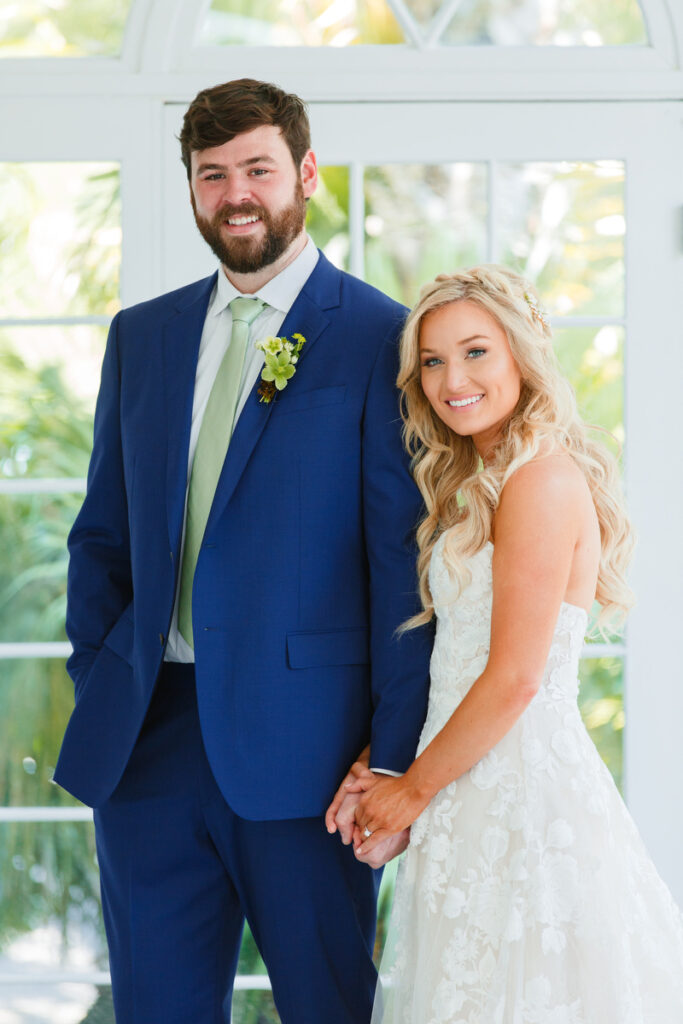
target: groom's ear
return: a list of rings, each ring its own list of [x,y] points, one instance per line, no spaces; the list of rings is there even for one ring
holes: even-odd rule
[[[301,163],[300,169],[301,181],[305,199],[309,199],[314,193],[317,187],[318,179],[317,160],[313,151],[309,150],[305,155]]]

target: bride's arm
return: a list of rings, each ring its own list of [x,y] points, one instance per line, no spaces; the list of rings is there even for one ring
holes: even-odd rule
[[[586,486],[579,469],[563,458],[550,457],[522,466],[505,485],[495,517],[495,543],[493,559],[493,596],[490,651],[487,665],[442,730],[425,749],[402,778],[375,781],[358,779],[352,791],[366,790],[355,815],[361,834],[367,828],[373,836],[355,848],[363,856],[378,842],[410,825],[438,791],[466,772],[505,736],[537,693],[544,671],[562,601],[565,594],[585,508]]]

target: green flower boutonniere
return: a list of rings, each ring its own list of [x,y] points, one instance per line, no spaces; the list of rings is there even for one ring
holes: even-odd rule
[[[265,362],[257,392],[261,402],[270,403],[278,391],[282,391],[286,387],[289,380],[295,373],[300,351],[306,340],[300,333],[294,333],[292,341],[283,337],[269,337],[262,341],[255,342],[255,347],[264,352]]]

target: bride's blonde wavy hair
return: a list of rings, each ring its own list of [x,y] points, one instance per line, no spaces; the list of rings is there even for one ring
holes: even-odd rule
[[[442,531],[456,525],[444,542],[444,557],[460,589],[470,581],[466,560],[482,548],[491,536],[492,521],[505,483],[516,470],[539,455],[559,447],[568,453],[585,475],[600,523],[601,551],[596,596],[601,608],[596,625],[601,632],[622,620],[634,601],[624,575],[633,550],[633,533],[625,511],[617,462],[603,444],[588,437],[589,427],[580,419],[572,387],[561,371],[552,347],[552,334],[546,318],[539,311],[536,293],[522,277],[502,266],[484,265],[453,274],[442,274],[422,289],[417,305],[408,316],[401,339],[398,384],[400,389],[405,444],[412,457],[412,471],[428,511],[417,529],[419,590],[424,610],[402,626],[407,630],[432,620],[434,609],[427,576],[433,548]],[[497,321],[505,332],[522,380],[519,400],[500,436],[483,467],[472,437],[455,435],[437,415],[422,391],[419,337],[423,318],[443,305],[464,300],[477,304]]]

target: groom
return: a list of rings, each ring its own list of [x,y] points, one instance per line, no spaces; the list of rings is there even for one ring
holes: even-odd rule
[[[316,189],[317,173],[305,108],[299,99],[265,83],[241,79],[200,92],[186,113],[180,139],[197,226],[221,264],[211,277],[119,313],[111,326],[103,367],[87,496],[71,533],[67,628],[74,649],[68,665],[77,697],[54,778],[93,808],[117,1020],[121,1024],[223,1024],[230,1019],[230,1001],[245,916],[266,963],[283,1024],[368,1024],[376,978],[372,962],[377,874],[324,827],[323,814],[350,763],[368,746],[372,770],[403,772],[412,761],[426,706],[429,636],[419,629],[397,639],[395,627],[416,611],[414,530],[421,508],[402,447],[395,377],[403,307],[330,265],[305,234],[306,201]]]

